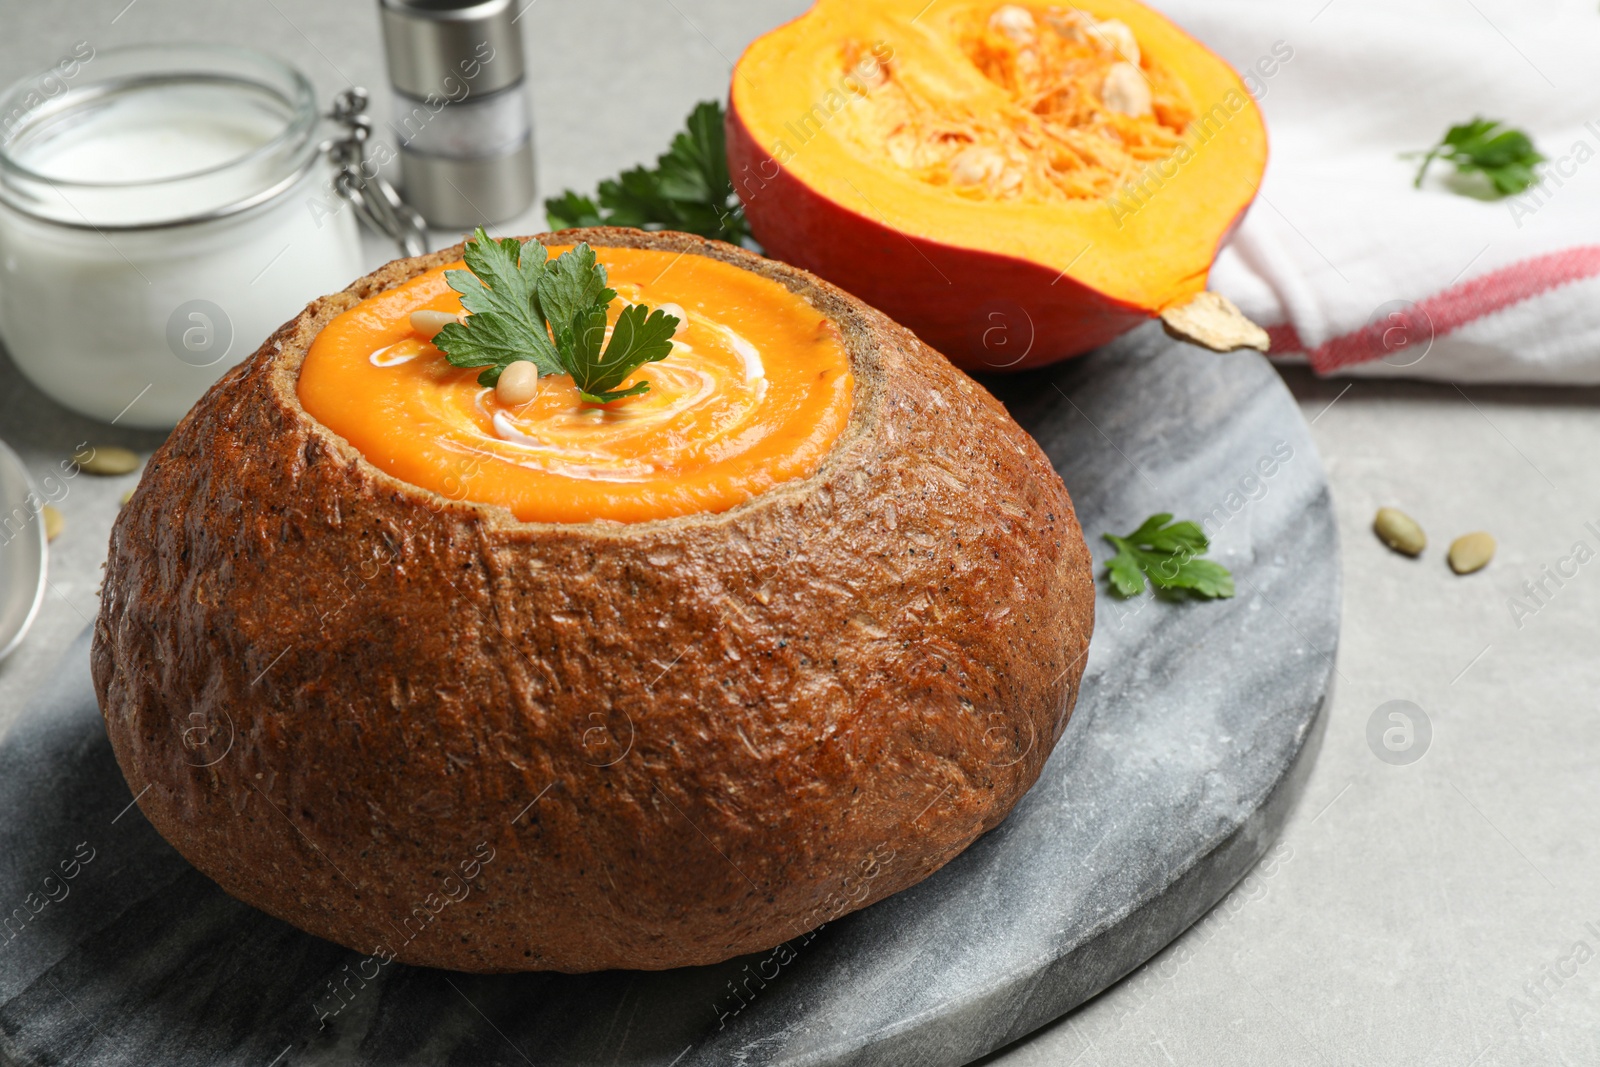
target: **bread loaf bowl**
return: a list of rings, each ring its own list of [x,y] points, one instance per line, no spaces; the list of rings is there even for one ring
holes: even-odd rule
[[[605,260],[635,250],[689,263],[729,265],[798,300],[845,352],[853,385],[838,434],[809,470],[760,489],[734,505],[636,521],[524,521],[509,508],[401,480],[305,410],[299,380],[315,342],[462,256],[462,246],[392,264],[309,306],[209,391],[156,454],[114,528],[92,654],[95,685],[116,756],[144,814],[173,846],[232,895],[312,933],[382,958],[467,971],[650,969],[706,963],[769,947],[922,880],[999,822],[1034,781],[1070,715],[1093,623],[1091,562],[1064,486],[1039,448],[983,389],[885,316],[804,271],[688,235],[603,228],[538,236],[549,247],[586,242]]]

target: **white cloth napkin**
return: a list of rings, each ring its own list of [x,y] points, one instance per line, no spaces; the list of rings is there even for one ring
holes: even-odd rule
[[[1275,355],[1308,360],[1319,374],[1394,375],[1477,382],[1600,383],[1600,89],[1600,12],[1587,0],[1154,0],[1156,6],[1245,74],[1268,121],[1271,158],[1259,197],[1212,272],[1210,284],[1270,330]],[[1518,197],[1488,202],[1452,192],[1446,180],[1455,167],[1437,161],[1421,191],[1411,186],[1419,162],[1399,156],[1434,145],[1448,127],[1481,115],[1523,129],[1548,158],[1542,183]]]

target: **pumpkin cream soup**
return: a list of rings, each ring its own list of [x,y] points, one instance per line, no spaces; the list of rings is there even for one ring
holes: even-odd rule
[[[511,389],[480,385],[478,369],[454,366],[428,338],[441,315],[463,314],[460,298],[444,277],[464,263],[439,267],[360,303],[332,320],[313,341],[299,376],[298,395],[307,412],[347,440],[373,464],[396,478],[457,500],[504,506],[521,520],[541,522],[642,521],[726,510],[780,483],[813,474],[850,419],[853,385],[849,358],[835,325],[811,305],[775,281],[712,258],[648,249],[606,247],[595,249],[617,296],[608,310],[608,332],[630,303],[663,310],[680,319],[668,357],[636,369],[620,387],[648,381],[648,391],[603,404],[584,401],[569,375],[551,374]]]

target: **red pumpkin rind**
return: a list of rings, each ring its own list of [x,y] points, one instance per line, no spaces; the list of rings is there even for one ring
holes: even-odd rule
[[[780,165],[757,144],[730,102],[726,124],[729,168],[753,235],[768,255],[811,271],[857,296],[902,324],[910,324],[919,338],[965,370],[1016,371],[1049,364],[1092,350],[1150,319],[1152,312],[1108,298],[1058,271],[996,251],[977,251],[909,235],[824,197]]]

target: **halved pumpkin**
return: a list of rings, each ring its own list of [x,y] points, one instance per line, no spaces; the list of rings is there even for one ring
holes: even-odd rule
[[[1079,8],[973,0],[820,0],[807,14],[754,41],[735,68],[728,119],[728,162],[753,233],[771,255],[820,274],[889,314],[967,368],[1020,368],[1048,363],[1089,350],[1202,293],[1214,256],[1254,197],[1266,161],[1266,130],[1249,92],[1233,69],[1160,15],[1131,0],[1088,0]]]

